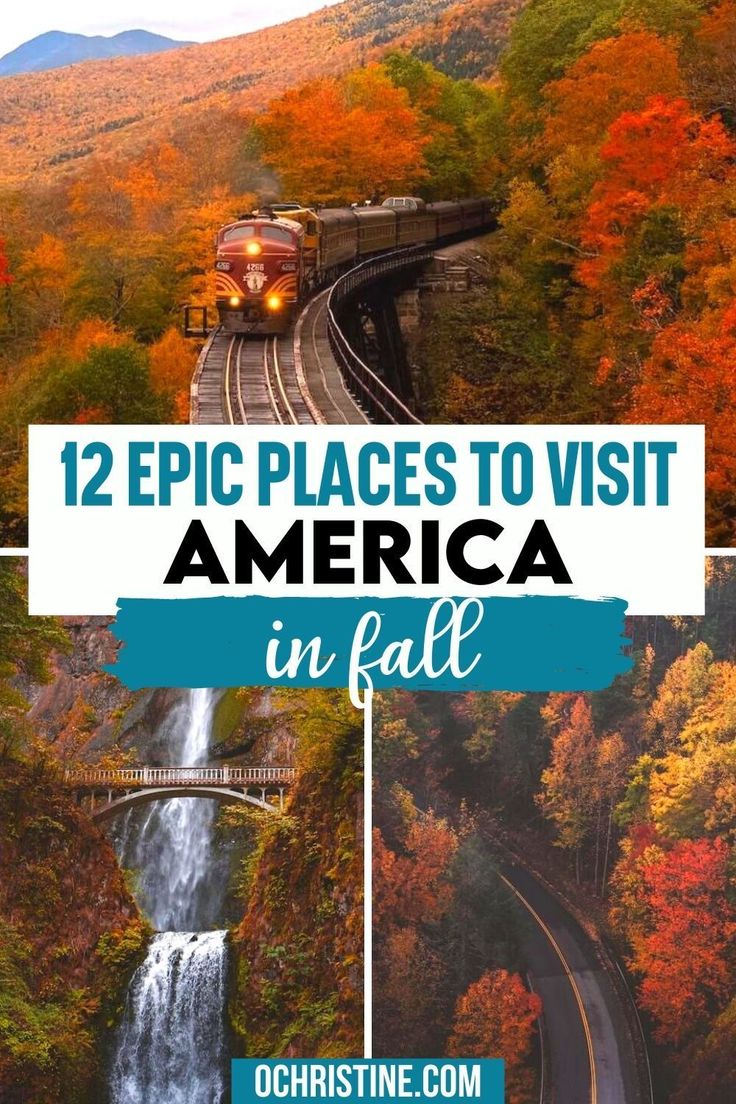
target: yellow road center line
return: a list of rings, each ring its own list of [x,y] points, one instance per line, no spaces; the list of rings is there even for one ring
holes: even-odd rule
[[[597,1082],[595,1058],[592,1037],[583,1002],[577,983],[560,947],[550,929],[533,907],[516,887],[503,874],[499,872],[501,879],[513,892],[543,930],[559,959],[572,988],[578,1007],[587,1045],[590,1069],[591,1087],[591,1104],[597,1104]]]

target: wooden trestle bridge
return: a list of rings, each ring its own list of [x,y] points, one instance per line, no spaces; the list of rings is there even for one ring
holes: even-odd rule
[[[160,800],[183,797],[207,798],[226,803],[248,803],[271,813],[283,811],[285,795],[295,778],[295,768],[270,766],[256,767],[150,767],[114,769],[90,768],[66,772],[64,779],[66,785],[95,821],[104,821],[134,806]]]

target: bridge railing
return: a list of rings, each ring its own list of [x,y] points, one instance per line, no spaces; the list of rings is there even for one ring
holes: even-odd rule
[[[331,348],[347,388],[375,422],[395,424],[424,424],[362,359],[350,345],[338,321],[340,310],[361,288],[390,274],[419,264],[431,257],[434,248],[428,246],[417,246],[395,251],[363,262],[338,279],[332,287],[327,300],[327,330]]]
[[[145,767],[114,769],[91,768],[65,772],[65,782],[72,787],[99,786],[128,788],[141,787],[157,787],[171,785],[221,785],[287,786],[295,780],[295,769],[290,767],[198,767],[173,767],[159,768]]]

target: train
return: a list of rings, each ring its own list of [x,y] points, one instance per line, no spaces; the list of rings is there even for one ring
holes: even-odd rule
[[[493,201],[488,197],[428,203],[417,197],[389,197],[380,205],[314,209],[287,202],[276,204],[222,226],[216,237],[216,301],[221,328],[230,333],[278,334],[286,331],[306,298],[316,289],[333,281],[339,274],[371,255],[409,246],[444,242],[494,227],[496,210]]]

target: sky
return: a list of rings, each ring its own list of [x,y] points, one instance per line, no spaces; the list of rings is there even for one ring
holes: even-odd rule
[[[58,30],[77,33],[111,35],[123,30],[142,28],[178,39],[197,41],[208,41],[243,33],[282,22],[318,9],[338,0],[269,0],[265,3],[258,3],[253,0],[222,0],[214,5],[198,0],[113,0],[106,4],[100,4],[100,0],[65,0],[63,5],[54,0],[37,0],[36,4],[14,5],[11,17],[0,20],[0,57],[24,42],[47,31]]]

